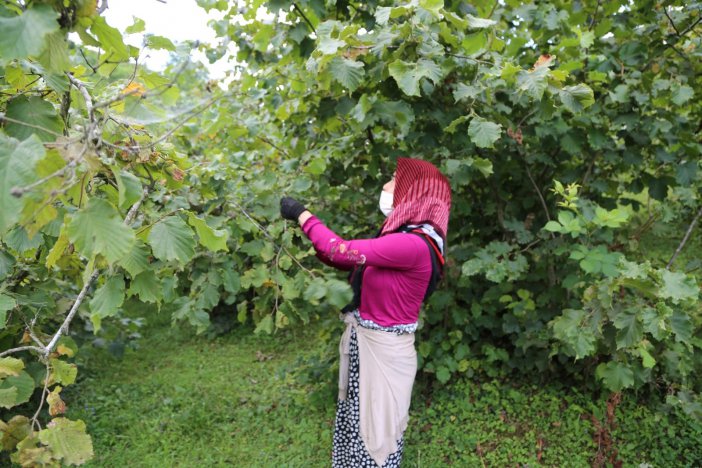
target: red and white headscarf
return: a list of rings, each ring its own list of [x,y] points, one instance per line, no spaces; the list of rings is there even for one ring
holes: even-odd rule
[[[398,158],[393,197],[393,210],[386,220],[381,231],[381,235],[394,231],[403,225],[410,224],[416,225],[426,223],[431,224],[441,237],[446,238],[451,202],[451,193],[449,181],[434,165],[426,161],[408,158]]]

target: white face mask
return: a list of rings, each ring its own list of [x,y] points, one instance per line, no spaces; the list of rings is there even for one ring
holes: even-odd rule
[[[379,206],[382,213],[387,217],[392,213],[393,209],[393,194],[384,190],[381,193],[379,201]]]

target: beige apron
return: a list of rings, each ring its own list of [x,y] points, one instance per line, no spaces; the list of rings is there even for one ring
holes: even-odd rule
[[[413,333],[399,335],[384,331],[368,329],[359,325],[352,313],[340,316],[347,325],[340,342],[339,400],[344,401],[347,396],[349,372],[349,350],[352,327],[356,330],[359,355],[359,391],[360,435],[370,455],[379,466],[383,465],[387,457],[396,451],[398,447],[397,443],[407,427],[412,388],[417,370],[417,360]]]

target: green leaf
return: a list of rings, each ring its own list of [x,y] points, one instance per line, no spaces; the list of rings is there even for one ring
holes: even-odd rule
[[[474,117],[469,124],[468,134],[475,145],[481,148],[491,148],[499,138],[501,133],[501,125],[491,122],[480,117]]]
[[[0,379],[10,376],[17,376],[24,367],[24,362],[20,359],[15,358],[11,357],[2,357],[0,360]]]
[[[678,89],[674,91],[672,99],[673,103],[679,106],[684,104],[688,101],[694,97],[694,89],[687,85],[681,85]]]
[[[156,303],[161,301],[163,297],[163,289],[160,281],[153,270],[146,270],[139,274],[132,280],[128,291],[129,295],[138,295],[140,300],[143,302],[151,302]]]
[[[324,281],[320,278],[314,278],[310,283],[304,292],[303,297],[306,301],[310,302],[315,305],[319,304],[319,300],[321,300],[327,293],[327,287]]]
[[[186,263],[191,259],[194,254],[195,242],[193,232],[183,220],[177,216],[169,216],[158,222],[151,230],[148,237],[148,242],[151,246],[155,257],[165,261],[175,260],[182,264]]]
[[[699,294],[699,287],[692,277],[688,276],[681,272],[674,272],[667,270],[663,270],[662,276],[663,286],[660,291],[661,297],[671,299],[674,304],[689,299],[697,298]]]
[[[0,293],[0,330],[6,327],[5,326],[7,312],[13,309],[17,305],[15,299],[9,296]]]
[[[466,99],[470,98],[472,99],[477,97],[483,90],[483,89],[477,86],[462,84],[464,83],[459,83],[456,88],[453,94],[455,102],[459,102]]]
[[[399,88],[406,94],[410,96],[419,96],[419,79],[416,75],[414,65],[398,59],[389,65],[389,69],[390,75],[394,78],[397,83]]]
[[[559,91],[559,96],[566,109],[573,113],[577,113],[594,104],[594,96],[591,88],[584,84],[579,84],[574,86],[567,86]]]
[[[46,429],[42,430],[38,433],[38,437],[41,442],[49,447],[55,457],[61,459],[63,463],[71,465],[79,465],[84,463],[93,457],[93,445],[90,437],[86,432],[86,427],[84,422],[80,420],[74,421],[61,417],[57,417],[47,424]]]
[[[639,346],[638,350],[640,355],[642,358],[643,367],[649,369],[654,367],[656,363],[656,361],[650,353],[643,346]]]
[[[581,359],[594,353],[596,340],[588,315],[585,311],[573,309],[565,309],[560,317],[555,318],[551,323],[555,338],[569,346],[577,359]]]
[[[69,70],[71,65],[68,55],[68,46],[64,31],[56,31],[46,35],[46,45],[38,60],[46,71],[58,74],[62,74]]]
[[[209,250],[214,252],[219,250],[228,251],[227,242],[229,234],[227,230],[217,230],[212,228],[204,221],[191,212],[188,212],[188,223],[195,228],[200,244]]]
[[[323,55],[329,55],[336,54],[337,50],[341,47],[345,46],[346,42],[342,40],[336,39],[329,37],[322,37],[319,42],[318,49]]]
[[[128,34],[133,34],[143,32],[145,29],[145,24],[144,20],[141,19],[136,17],[133,17],[134,21],[133,24],[125,28],[125,33]]]
[[[450,371],[447,367],[443,366],[439,366],[436,371],[436,374],[437,380],[443,384],[447,383],[450,379],[451,375]]]
[[[475,29],[481,29],[488,28],[498,23],[496,21],[485,18],[479,18],[469,14],[467,14],[466,17],[469,27]]]
[[[441,10],[444,6],[444,0],[419,0],[419,6],[424,9],[428,11],[435,17],[441,19]]]
[[[238,272],[232,269],[226,268],[222,273],[224,290],[232,294],[236,294],[240,290],[241,286],[241,280]]]
[[[332,279],[327,282],[326,298],[328,303],[339,309],[340,309],[347,305],[351,300],[353,295],[350,287],[347,282],[334,279]]]
[[[58,383],[64,386],[73,384],[75,382],[77,375],[77,365],[55,358],[51,358],[50,363],[51,370],[50,379],[53,383]]]
[[[264,317],[257,325],[254,331],[255,334],[259,334],[263,332],[270,335],[273,331],[274,322],[273,324],[273,315],[269,314]]]
[[[18,443],[32,434],[32,429],[30,423],[30,419],[22,415],[13,416],[2,429],[2,441],[1,439],[2,446],[6,451],[10,451],[14,450]]]
[[[7,117],[14,120],[23,123],[8,121],[5,129],[7,134],[19,140],[24,140],[34,134],[41,140],[45,142],[53,141],[62,134],[63,129],[63,125],[54,106],[50,103],[37,96],[26,97],[24,94],[9,101],[6,112]]]
[[[25,11],[21,15],[13,17],[0,17],[0,63],[4,65],[13,59],[23,59],[30,56],[37,56],[43,50],[46,35],[59,30],[59,25],[57,21],[58,14],[50,5],[38,5]]]
[[[115,315],[124,302],[125,294],[125,284],[122,275],[110,277],[100,288],[96,290],[93,298],[90,302],[90,308],[93,313],[103,318]]]
[[[112,166],[112,170],[116,180],[119,192],[119,199],[118,203],[120,209],[126,209],[130,207],[140,199],[142,194],[142,185],[140,179],[132,173],[120,169],[116,166]]]
[[[612,361],[611,362],[599,364],[596,370],[596,374],[599,379],[603,381],[604,385],[610,390],[616,392],[634,385],[634,377],[632,369],[625,364]]]
[[[356,61],[341,57],[335,57],[329,64],[329,69],[334,79],[351,91],[355,91],[362,81],[365,73],[363,62]]]
[[[100,16],[96,16],[91,27],[91,32],[95,34],[100,42],[103,49],[111,61],[118,61],[127,60],[129,57],[129,51],[123,40],[121,33],[117,29],[112,27],[107,24],[104,18]]]
[[[670,328],[675,335],[676,341],[689,344],[693,333],[693,327],[690,316],[684,312],[677,310],[675,310],[670,318]]]
[[[110,264],[115,263],[126,255],[133,248],[135,241],[135,236],[133,230],[124,224],[114,206],[105,200],[97,198],[91,198],[83,209],[74,214],[68,226],[67,231],[69,238],[75,245],[78,251],[88,259],[96,254],[103,254]]]
[[[1,400],[3,400],[0,406],[7,408],[25,403],[30,399],[34,391],[35,385],[34,379],[25,371],[21,371],[15,376],[11,376],[4,379],[0,384],[0,394],[4,394]],[[10,396],[14,396],[13,400]]]
[[[613,321],[614,326],[618,329],[616,339],[617,349],[621,349],[626,347],[630,347],[641,340],[643,336],[643,325],[637,318],[637,314],[627,311],[623,311],[614,316]]]
[[[154,49],[158,49],[167,50],[172,52],[176,50],[175,46],[171,40],[165,37],[149,34],[145,36],[145,38],[147,47]]]
[[[129,274],[133,278],[143,271],[149,268],[149,263],[148,259],[149,253],[148,249],[140,239],[137,239],[134,243],[129,251],[116,263],[123,267]]]
[[[519,90],[525,92],[530,96],[536,100],[541,100],[548,85],[547,79],[549,72],[549,68],[545,66],[541,66],[529,71],[521,71],[517,76],[517,81]]]
[[[13,187],[23,187],[36,179],[35,166],[45,155],[44,148],[41,142],[34,136],[21,142],[13,138],[8,138],[0,132],[0,236],[4,234],[10,227],[19,221],[23,205],[22,200],[10,194]]]

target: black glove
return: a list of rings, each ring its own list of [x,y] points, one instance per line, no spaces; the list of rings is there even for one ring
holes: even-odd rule
[[[305,206],[293,198],[289,197],[282,197],[280,201],[280,212],[282,217],[290,220],[297,221],[299,216],[306,210]]]

